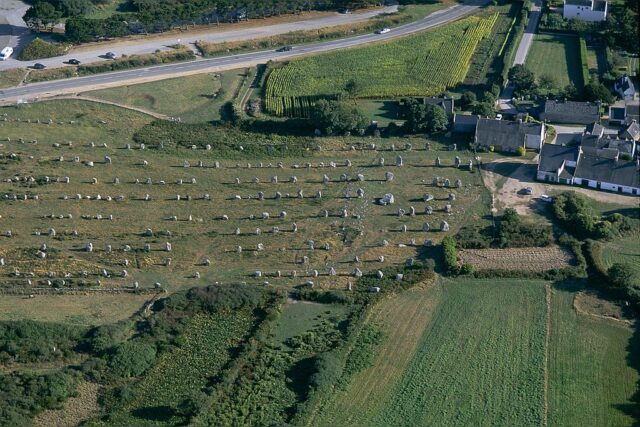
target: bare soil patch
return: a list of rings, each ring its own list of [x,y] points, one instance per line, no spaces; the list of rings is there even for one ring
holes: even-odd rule
[[[469,249],[461,250],[459,253],[463,263],[469,263],[479,270],[493,269],[510,270],[544,271],[556,268],[561,268],[565,267],[573,262],[573,255],[566,249],[555,245],[550,247],[495,249]]]

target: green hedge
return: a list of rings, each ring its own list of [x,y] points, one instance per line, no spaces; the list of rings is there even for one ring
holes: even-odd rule
[[[580,48],[581,68],[582,74],[583,86],[589,83],[590,79],[590,74],[588,62],[588,54],[587,50],[586,41],[583,34],[580,34],[579,39]]]
[[[180,51],[147,55],[139,55],[118,59],[111,61],[107,61],[78,66],[78,75],[88,75],[112,71],[123,70],[148,66],[169,63],[193,60],[195,57],[194,51],[189,50]]]
[[[451,236],[446,236],[442,241],[442,245],[444,265],[446,271],[451,274],[456,274],[459,270],[458,266],[457,255],[456,242],[455,238]]]
[[[68,50],[68,46],[63,44],[47,42],[39,38],[35,38],[26,46],[22,50],[17,58],[24,61],[34,60],[59,56],[63,55]]]

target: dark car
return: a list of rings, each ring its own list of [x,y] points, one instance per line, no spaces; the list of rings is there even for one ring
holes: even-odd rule
[[[33,69],[40,70],[42,70],[46,68],[45,64],[37,63],[33,65]]]
[[[287,52],[292,50],[293,49],[292,46],[284,46],[278,49],[277,48],[277,52]]]
[[[116,58],[116,54],[112,52],[107,52],[105,55],[106,58],[110,59],[114,59]]]
[[[68,62],[68,64],[73,65],[80,65],[81,62],[79,60],[75,59],[70,59],[66,62]]]

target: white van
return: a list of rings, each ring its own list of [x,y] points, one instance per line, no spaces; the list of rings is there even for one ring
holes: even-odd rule
[[[0,60],[4,61],[5,60],[9,58],[12,54],[13,52],[13,48],[9,47],[6,47],[0,51]]]

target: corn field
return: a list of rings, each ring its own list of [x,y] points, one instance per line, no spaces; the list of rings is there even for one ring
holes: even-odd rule
[[[266,83],[265,106],[268,112],[277,116],[306,117],[315,101],[321,98],[333,98],[344,92],[348,82],[355,81],[356,91],[355,96],[359,98],[394,98],[404,96],[434,96],[463,81],[468,71],[471,59],[480,41],[489,35],[499,15],[495,14],[487,18],[471,17],[431,31],[389,42],[292,61],[280,68],[273,69]]]

